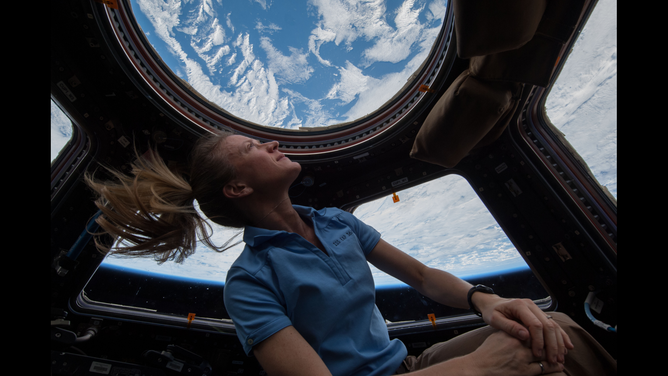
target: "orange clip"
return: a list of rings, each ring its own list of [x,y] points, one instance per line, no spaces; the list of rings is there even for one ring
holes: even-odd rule
[[[392,198],[394,203],[399,202],[400,200],[397,194],[395,193],[393,193],[393,197]]]
[[[195,313],[189,313],[188,316],[188,323],[187,327],[189,328],[196,315]]]
[[[421,92],[425,92],[434,93],[435,91],[436,90],[432,89],[427,85],[424,84],[420,86],[418,90]]]
[[[428,317],[431,322],[435,330],[436,328],[436,321],[435,314],[431,313],[427,315],[429,316]]]

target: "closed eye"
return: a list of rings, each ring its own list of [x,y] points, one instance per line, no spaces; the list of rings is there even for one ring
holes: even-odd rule
[[[252,139],[247,142],[246,149],[247,151],[251,150],[251,148],[261,145],[261,142],[257,140],[253,139]]]

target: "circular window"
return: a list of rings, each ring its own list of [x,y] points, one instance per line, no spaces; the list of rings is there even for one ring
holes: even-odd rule
[[[278,140],[285,152],[293,154],[325,153],[350,147],[380,135],[400,122],[419,103],[443,64],[452,31],[451,13],[444,0],[367,1],[363,2],[310,0],[299,2],[266,1],[262,0],[229,2],[215,1],[186,2],[147,0],[132,0],[107,11],[118,40],[135,67],[156,94],[193,123],[204,128],[230,128],[256,138]]]

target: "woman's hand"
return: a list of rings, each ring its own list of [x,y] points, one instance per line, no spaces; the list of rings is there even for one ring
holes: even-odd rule
[[[567,350],[572,350],[574,346],[568,336],[555,321],[550,319],[549,315],[545,313],[529,299],[505,299],[492,294],[475,293],[472,297],[475,305],[479,308],[485,322],[491,326],[504,332],[522,341],[530,340],[534,357],[541,357],[546,356],[547,361],[553,363],[564,363]]]
[[[537,375],[563,371],[563,364],[546,362],[544,357],[535,357],[526,342],[521,341],[502,331],[497,331],[488,337],[478,349],[472,353],[466,356],[472,360],[473,374],[487,375],[492,376]]]

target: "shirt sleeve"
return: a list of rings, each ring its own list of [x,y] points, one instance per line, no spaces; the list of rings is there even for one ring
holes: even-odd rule
[[[281,302],[280,292],[276,291],[256,277],[241,268],[230,268],[224,290],[224,303],[227,311],[235,326],[236,332],[246,354],[251,357],[252,347],[263,341],[282,329],[292,324],[286,313],[284,306]]]
[[[360,244],[365,256],[369,254],[377,244],[380,241],[381,235],[378,231],[371,226],[366,224],[349,212],[341,210],[341,214],[339,216],[355,233],[359,240]]]

